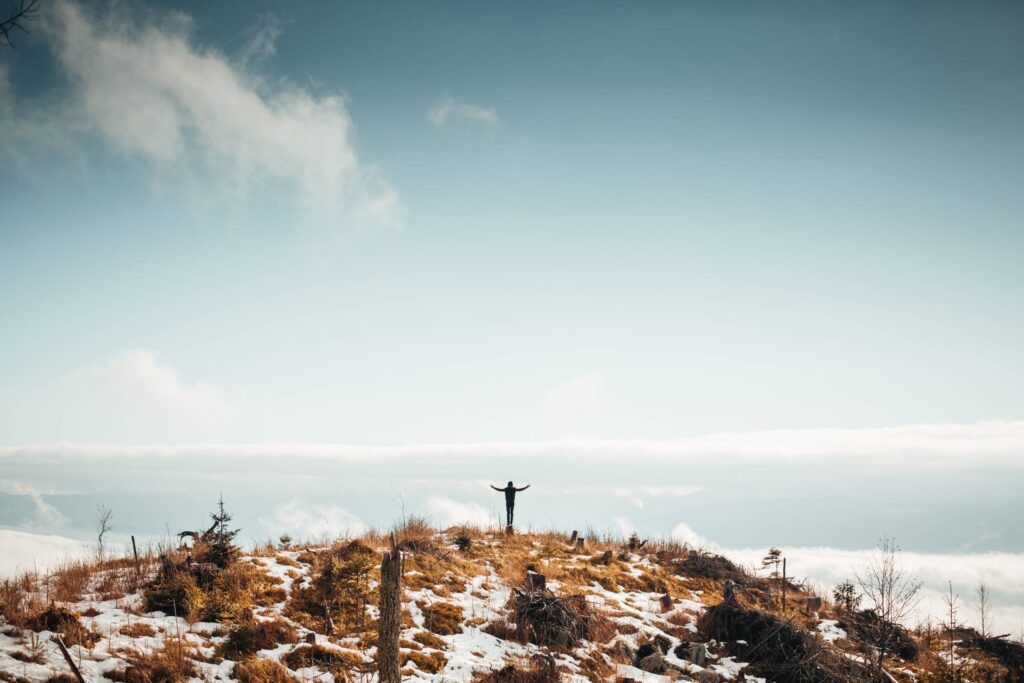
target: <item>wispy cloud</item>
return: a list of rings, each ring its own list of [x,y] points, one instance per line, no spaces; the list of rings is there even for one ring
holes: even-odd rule
[[[76,375],[80,380],[115,391],[130,401],[143,401],[182,415],[191,417],[201,422],[218,423],[234,415],[234,409],[218,386],[202,381],[184,382],[176,369],[165,363],[155,351],[141,349],[122,352],[102,366],[81,371]]]
[[[214,48],[198,44],[192,37],[190,17],[176,12],[152,20],[132,17],[125,6],[116,18],[96,16],[71,0],[62,0],[54,4],[46,29],[59,65],[70,85],[55,111],[46,117],[32,116],[33,126],[13,128],[37,140],[77,138],[95,133],[116,151],[175,171],[175,175],[200,175],[205,191],[221,191],[233,198],[244,197],[252,183],[282,181],[296,190],[303,205],[319,214],[344,216],[354,224],[401,225],[405,213],[396,191],[373,168],[360,161],[353,144],[353,125],[342,93],[316,95],[301,86],[263,79],[250,66],[273,54],[282,23],[265,18],[235,63]],[[10,100],[0,110],[6,121],[22,121],[21,109],[35,108],[32,102],[15,106]]]
[[[434,126],[441,127],[445,125],[451,120],[460,120],[488,125],[496,125],[499,120],[498,115],[495,109],[474,104],[445,95],[432,105],[427,112],[427,118]]]
[[[24,524],[31,528],[50,528],[64,526],[68,521],[66,517],[52,505],[46,502],[42,496],[43,491],[32,485],[21,481],[6,479],[0,479],[0,492],[18,496],[24,496],[31,500],[33,507],[32,518],[24,520]]]
[[[595,496],[614,496],[625,500],[636,508],[645,508],[645,498],[652,497],[680,497],[692,495],[702,490],[701,486],[687,485],[580,485],[549,489],[547,493],[558,496],[574,496],[578,495]]]
[[[241,52],[240,59],[246,65],[275,55],[277,51],[277,41],[283,32],[285,24],[278,16],[272,13],[267,13],[259,16]]]

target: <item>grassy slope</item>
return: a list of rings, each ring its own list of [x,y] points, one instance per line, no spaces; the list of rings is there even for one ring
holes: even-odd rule
[[[809,594],[791,585],[784,615],[774,582],[745,573],[724,560],[674,543],[653,542],[636,549],[616,539],[589,539],[584,550],[569,546],[565,534],[534,533],[511,536],[470,527],[436,531],[417,521],[400,528],[397,539],[406,545],[402,645],[405,674],[414,680],[551,680],[553,670],[563,680],[737,680],[757,680],[758,669],[736,660],[754,644],[710,642],[704,667],[688,661],[690,645],[707,641],[696,625],[706,607],[721,603],[725,579],[737,582],[740,605],[780,617],[822,646],[850,660],[870,653],[836,625],[845,617],[826,601],[815,614],[798,608]],[[59,629],[87,678],[115,680],[310,680],[327,671],[338,680],[356,680],[373,666],[376,605],[375,566],[387,539],[377,533],[328,545],[257,549],[203,586],[154,583],[160,564],[154,556],[143,557],[143,575],[137,578],[133,562],[124,559],[69,564],[47,577],[29,575],[4,583],[0,601],[5,620],[0,633],[0,680],[46,681],[69,669],[49,637]],[[510,602],[530,569],[542,573],[555,596],[582,596],[576,603],[589,615],[582,643],[538,643],[537,630],[517,629]],[[945,641],[917,634],[925,650],[915,663],[893,660],[888,671],[902,680],[942,680],[948,668],[941,656]],[[329,625],[315,581],[330,557],[359,576],[339,579]],[[961,649],[976,680],[998,680],[998,668],[990,656]],[[638,670],[637,651],[664,651],[665,677]],[[179,617],[149,610],[155,597],[169,600]],[[671,596],[671,607],[661,604],[664,594]],[[470,548],[458,550],[457,537]]]

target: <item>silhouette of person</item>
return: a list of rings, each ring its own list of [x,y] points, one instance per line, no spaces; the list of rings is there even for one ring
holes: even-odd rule
[[[507,521],[507,525],[511,526],[513,522],[515,499],[516,493],[528,489],[530,485],[519,488],[515,487],[512,481],[509,481],[505,488],[501,488],[491,485],[491,488],[505,494]]]

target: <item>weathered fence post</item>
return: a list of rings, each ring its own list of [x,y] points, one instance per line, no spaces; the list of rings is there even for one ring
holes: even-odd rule
[[[134,557],[135,570],[136,578],[137,580],[141,578],[140,566],[138,553],[135,538],[132,534],[131,538]]]
[[[377,662],[379,683],[401,683],[399,641],[401,614],[401,553],[392,534],[390,551],[384,553],[381,565]]]
[[[81,683],[86,683],[78,667],[71,656],[64,643],[62,637],[58,636],[56,642],[63,656],[77,680]]]
[[[786,574],[786,559],[784,556],[782,564],[782,584],[781,588],[782,604],[782,610],[784,614],[786,610],[786,585],[787,581]]]

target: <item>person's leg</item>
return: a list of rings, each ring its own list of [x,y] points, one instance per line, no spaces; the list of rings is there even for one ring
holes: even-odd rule
[[[508,506],[508,523],[510,526],[513,524],[514,512],[514,503]]]

